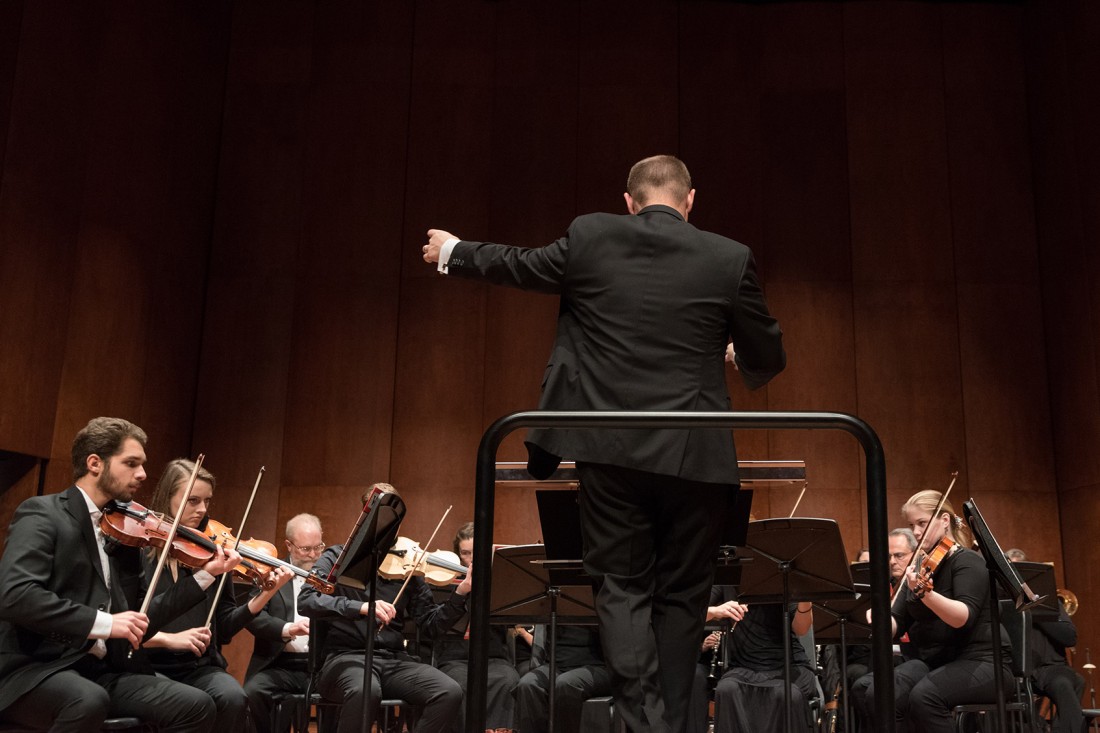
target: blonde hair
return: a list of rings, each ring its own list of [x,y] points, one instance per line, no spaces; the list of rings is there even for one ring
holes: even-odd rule
[[[174,516],[171,510],[171,499],[177,492],[185,487],[195,466],[195,462],[186,458],[177,458],[167,464],[157,484],[150,502],[149,508],[168,517]],[[200,467],[195,481],[205,481],[210,485],[213,492],[216,487],[215,476],[204,467]]]
[[[939,512],[940,516],[947,514],[949,518],[948,533],[955,542],[967,549],[972,548],[974,538],[969,528],[960,516],[956,515],[953,506],[949,500],[945,500]],[[904,517],[910,510],[931,514],[935,512],[941,497],[941,492],[934,490],[923,490],[910,497],[902,507],[901,511]],[[930,517],[929,523],[938,517]],[[924,546],[923,550],[932,549]]]

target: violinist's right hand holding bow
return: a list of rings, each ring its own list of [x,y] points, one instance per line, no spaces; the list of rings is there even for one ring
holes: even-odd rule
[[[117,613],[111,614],[111,628],[108,638],[115,639],[126,639],[134,649],[138,649],[146,632],[149,623],[147,615],[136,611],[124,611]]]
[[[396,609],[391,603],[381,600],[375,601],[375,618],[379,623],[384,625],[390,623],[396,616]],[[360,614],[365,616],[369,611],[369,602],[364,602],[361,607]]]

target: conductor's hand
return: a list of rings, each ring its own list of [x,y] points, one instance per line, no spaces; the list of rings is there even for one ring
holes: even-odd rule
[[[429,239],[428,243],[422,247],[423,258],[426,263],[438,263],[440,256],[440,251],[444,243],[455,235],[444,230],[438,229],[429,229],[427,232]]]
[[[375,617],[378,622],[384,625],[389,623],[396,617],[396,610],[393,605],[385,601],[377,600],[375,606]],[[369,603],[363,603],[360,613],[364,615],[368,613]]]
[[[112,624],[109,638],[116,639],[126,639],[135,650],[139,647],[148,627],[148,618],[145,614],[134,611],[125,611],[112,614]]]

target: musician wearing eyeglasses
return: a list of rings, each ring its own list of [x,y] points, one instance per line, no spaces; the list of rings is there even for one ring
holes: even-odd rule
[[[291,582],[282,587],[247,627],[255,638],[254,651],[246,673],[244,688],[257,733],[288,730],[293,710],[285,705],[279,720],[273,724],[271,716],[274,697],[288,693],[303,693],[307,683],[307,661],[309,646],[309,619],[298,612],[297,595],[305,581],[297,575]],[[315,515],[302,513],[288,520],[285,530],[285,542],[288,562],[298,568],[309,572],[325,547],[321,522]]]
[[[323,623],[326,627],[323,657],[316,688],[327,699],[342,704],[337,733],[356,733],[361,730],[364,705],[368,705],[367,719],[375,720],[381,698],[402,699],[417,708],[419,716],[416,731],[420,733],[445,733],[458,715],[463,697],[462,687],[441,671],[411,656],[405,649],[404,630],[407,618],[414,621],[425,639],[432,640],[452,627],[467,611],[467,596],[472,587],[472,572],[468,574],[444,602],[437,604],[423,577],[412,575],[403,591],[404,579],[378,577],[374,617],[369,617],[369,592],[340,584],[332,595],[323,595],[308,584],[303,586],[298,597],[298,610],[311,619],[311,625]],[[375,636],[369,699],[363,698],[364,650],[369,633]],[[327,578],[344,546],[334,545],[325,550],[315,564],[314,571]],[[397,493],[390,484],[374,484],[362,500],[365,505],[374,491]]]
[[[896,726],[927,733],[951,733],[955,728],[952,712],[957,704],[992,703],[995,699],[994,643],[1000,643],[1005,663],[1011,658],[1008,639],[1002,627],[994,637],[989,610],[989,579],[984,560],[971,547],[972,538],[969,529],[938,491],[921,491],[911,497],[901,510],[922,551],[942,558],[930,572],[921,572],[915,564],[905,571],[901,589],[891,609],[891,625],[896,637],[907,632],[913,656],[894,668]],[[872,680],[860,704],[864,714],[870,715],[875,688]],[[1007,685],[1011,681],[1011,671],[1006,667],[1000,670]],[[881,720],[875,730],[888,730]]]

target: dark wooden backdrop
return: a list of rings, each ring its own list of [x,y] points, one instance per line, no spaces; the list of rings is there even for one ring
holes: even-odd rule
[[[471,517],[475,453],[482,430],[503,413],[533,408],[554,327],[555,299],[443,279],[418,259],[427,228],[441,226],[469,238],[538,245],[557,237],[578,212],[618,210],[629,164],[649,154],[672,151],[687,160],[699,191],[692,220],[754,247],[772,308],[784,326],[791,366],[771,386],[751,395],[729,378],[739,409],[844,410],[868,420],[885,442],[892,513],[916,489],[943,489],[958,470],[957,501],[976,496],[1002,542],[1056,565],[1060,584],[1081,596],[1081,647],[1097,641],[1098,573],[1092,570],[1100,432],[1098,233],[1100,6],[1087,0],[1036,0],[1016,3],[832,2],[742,4],[701,0],[374,2],[89,2],[0,0],[0,450],[48,458],[47,491],[66,486],[71,436],[95,414],[126,415],[149,430],[151,484],[167,459],[202,452],[220,481],[214,515],[233,525],[261,464],[268,472],[246,534],[280,541],[283,521],[301,510],[320,515],[330,543],[344,539],[363,488],[379,479],[397,484],[411,505],[404,533],[424,540],[447,505],[455,505],[441,537]],[[867,540],[860,450],[846,435],[800,431],[738,434],[743,458],[805,458],[811,486],[798,513],[837,519],[851,553]],[[539,537],[530,489],[511,489],[498,498],[497,541],[526,543]],[[38,483],[33,470],[0,493],[0,526]],[[757,515],[787,514],[798,491],[776,488],[757,497]],[[244,634],[231,653],[238,674],[250,643]],[[511,436],[500,457],[522,459],[520,436]]]

